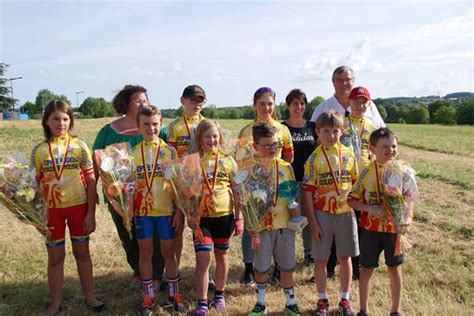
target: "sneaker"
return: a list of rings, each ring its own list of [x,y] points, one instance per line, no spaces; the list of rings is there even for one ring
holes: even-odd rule
[[[341,299],[338,305],[338,309],[341,316],[354,316],[355,314],[352,310],[349,301],[346,299]]]
[[[173,297],[168,297],[167,302],[167,306],[172,306],[175,312],[180,313],[185,313],[187,312],[187,308],[185,304],[184,303],[182,296],[179,294],[175,294],[175,296]]]
[[[207,316],[208,314],[208,310],[204,308],[196,308],[192,314],[194,316]]]
[[[245,272],[243,277],[241,281],[241,283],[245,286],[249,287],[253,287],[255,284],[254,276],[253,273],[249,272]]]
[[[275,284],[278,285],[280,282],[280,270],[276,267],[275,267],[270,277],[270,281]]]
[[[358,312],[356,316],[368,316],[368,315],[364,310],[363,312],[362,310]]]
[[[151,296],[147,295],[145,295],[141,306],[137,314],[142,316],[146,316],[153,315],[153,309],[155,305],[155,301],[154,300]]]
[[[285,308],[284,313],[287,315],[293,316],[302,315],[298,308],[297,304],[292,304],[294,305],[286,305]]]
[[[214,298],[213,302],[211,302],[210,307],[215,309],[218,312],[224,312],[225,310],[225,297],[220,297],[218,298]]]
[[[316,316],[328,316],[329,314],[329,304],[328,299],[320,299],[317,301],[317,305],[316,310],[314,314]]]
[[[141,289],[142,287],[142,282],[140,276],[136,275],[133,275],[131,279],[130,286],[133,288],[137,289]]]
[[[399,316],[402,315],[398,312],[392,312],[391,311],[390,316]]]
[[[257,302],[254,307],[252,311],[247,315],[250,316],[256,316],[265,315],[266,313],[266,306],[261,304]]]
[[[311,254],[307,254],[304,256],[304,260],[303,263],[305,266],[309,266],[314,265],[315,261],[315,259],[313,255]]]

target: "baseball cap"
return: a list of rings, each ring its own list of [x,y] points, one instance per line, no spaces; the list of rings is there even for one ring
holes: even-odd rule
[[[367,100],[371,100],[371,97],[369,92],[367,88],[360,86],[359,86],[352,89],[349,95],[349,99],[351,100],[355,100],[358,97],[363,97],[367,99]]]
[[[184,90],[182,96],[184,98],[188,98],[186,99],[197,97],[202,97],[205,99],[206,97],[204,89],[197,85],[188,85]]]

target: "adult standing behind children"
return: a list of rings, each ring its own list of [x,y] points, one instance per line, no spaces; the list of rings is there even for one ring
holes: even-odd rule
[[[286,97],[286,107],[289,113],[289,118],[282,122],[290,131],[294,148],[294,159],[291,164],[295,174],[295,178],[300,184],[303,180],[304,170],[304,164],[316,147],[317,137],[318,137],[315,130],[315,123],[305,119],[304,115],[307,103],[307,98],[304,92],[299,89],[292,89]],[[309,265],[314,264],[314,255],[312,245],[312,239],[309,224],[303,230],[304,264]],[[302,210],[304,210],[305,206],[302,206]],[[304,203],[303,199],[300,200]]]
[[[243,127],[239,133],[238,139],[247,138],[252,138],[252,130],[253,126],[259,123],[265,123],[276,128],[275,138],[276,137],[281,146],[277,150],[276,157],[283,157],[283,160],[292,163],[294,155],[291,135],[287,127],[276,121],[275,102],[276,94],[270,87],[260,87],[254,94],[253,105],[256,116],[255,120]],[[241,282],[246,286],[251,286],[255,285],[253,266],[253,258],[254,252],[251,246],[251,237],[245,230],[242,235],[242,243],[243,259],[245,266],[244,275]]]
[[[334,95],[319,105],[314,111],[311,118],[311,122],[316,122],[317,118],[324,112],[332,109],[344,116],[350,115],[350,108],[349,95],[353,87],[355,79],[355,74],[351,67],[345,66],[339,66],[334,71],[332,77],[332,81],[335,91]],[[371,105],[368,109],[365,116],[373,121],[376,128],[385,127],[385,124],[374,103],[371,100]]]
[[[138,85],[127,85],[113,98],[112,105],[117,113],[123,116],[103,126],[97,135],[93,145],[93,150],[98,149],[102,149],[112,144],[124,142],[128,142],[132,148],[143,140],[143,138],[137,126],[137,114],[139,109],[143,106],[148,104],[147,90],[143,87]],[[141,282],[139,266],[139,249],[134,226],[132,223],[132,238],[130,238],[128,233],[123,224],[122,218],[116,213],[105,197],[103,198],[107,204],[126,255],[128,263],[133,270],[132,281],[132,287],[141,288]],[[164,267],[164,262],[161,254],[159,238],[155,235],[153,241],[153,279],[157,284],[161,279]],[[96,177],[98,177],[98,169],[95,168]]]

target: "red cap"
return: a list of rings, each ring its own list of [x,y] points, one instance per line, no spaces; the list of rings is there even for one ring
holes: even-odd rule
[[[371,100],[371,97],[369,92],[367,88],[360,86],[359,86],[352,89],[349,95],[349,99],[351,100],[355,100],[358,97],[363,97],[367,99],[367,100]]]

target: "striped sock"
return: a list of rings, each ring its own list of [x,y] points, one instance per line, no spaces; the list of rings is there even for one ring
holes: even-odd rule
[[[207,310],[208,310],[208,304],[207,297],[206,299],[200,300],[197,301],[196,309]]]
[[[166,277],[168,278],[169,290],[169,296],[172,297],[179,293],[179,285],[178,287],[179,279],[179,275],[174,278],[172,278]]]
[[[153,299],[155,296],[153,285],[153,281],[150,277],[150,279],[142,279],[142,285],[146,295],[150,295]]]

